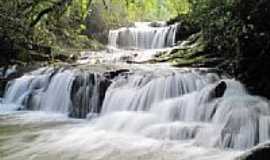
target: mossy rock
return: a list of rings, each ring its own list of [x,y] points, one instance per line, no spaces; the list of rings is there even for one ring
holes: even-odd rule
[[[194,64],[201,63],[205,60],[205,57],[201,56],[200,57],[196,57],[191,59],[180,58],[174,59],[171,61],[172,65],[178,67],[189,66],[193,66]]]
[[[179,66],[177,67],[186,66],[192,66],[198,63],[203,63],[201,62],[206,61],[206,57],[207,57],[205,52],[206,48],[206,45],[204,41],[201,33],[198,33],[191,36],[179,46],[179,48],[174,49],[169,52],[163,53],[156,57],[155,60],[158,62],[168,62],[172,63],[173,66]]]

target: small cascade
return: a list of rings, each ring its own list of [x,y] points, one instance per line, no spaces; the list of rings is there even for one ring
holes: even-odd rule
[[[10,104],[16,104],[18,107],[15,109],[34,110],[38,110],[52,112],[64,113],[69,115],[73,117],[81,118],[85,118],[89,113],[99,113],[102,103],[105,92],[110,83],[110,81],[103,76],[98,74],[78,70],[74,69],[68,69],[60,68],[56,69],[50,68],[42,68],[32,72],[10,82],[9,83],[5,94],[3,99],[3,103]]]
[[[51,74],[52,76],[54,73],[54,71],[50,69],[42,68],[35,71],[28,75],[25,75],[8,83],[6,93],[5,91],[3,102],[8,104],[11,103],[19,105],[24,105],[32,90],[41,90],[41,91],[48,87],[48,82],[51,78]]]
[[[33,108],[36,109],[45,111],[56,112],[67,113],[69,112],[69,108],[71,104],[70,97],[71,89],[74,78],[71,71],[67,70],[63,71],[61,71],[57,73],[50,79],[50,83],[46,89],[46,91],[42,93],[38,92],[36,94],[32,92],[31,96],[36,98],[33,99],[37,100],[35,99],[40,99],[40,108],[35,108],[39,105],[34,105]],[[35,96],[40,96],[38,98]]]
[[[270,107],[268,101],[256,96],[250,96],[239,82],[232,80],[223,80],[213,83],[206,78],[202,76],[197,75],[195,80],[192,74],[183,74],[182,72],[176,81],[171,81],[173,76],[175,79],[177,75],[175,75],[164,78],[162,82],[160,78],[153,79],[148,82],[143,80],[147,77],[132,77],[126,81],[122,79],[114,82],[108,90],[102,110],[103,116],[97,120],[96,127],[99,128],[125,132],[138,133],[148,137],[157,139],[180,140],[193,140],[195,145],[212,147],[242,149],[246,149],[254,146],[259,143],[264,142],[270,139],[270,134],[269,130],[270,126]],[[170,83],[174,88],[164,85]],[[157,85],[152,88],[152,83]],[[173,92],[175,88],[178,92]],[[184,77],[188,78],[186,82]],[[106,122],[110,122],[109,126]]]
[[[162,101],[171,98],[176,97],[198,90],[202,88],[214,78],[206,75],[201,75],[197,73],[172,73],[166,76],[156,76],[150,73],[151,74],[138,74],[132,75],[128,77],[119,77],[115,81],[109,88],[104,101],[102,113],[104,114],[109,112],[116,111],[124,111],[128,110],[135,111],[144,111],[149,110],[151,105]]]
[[[134,49],[132,48],[139,49],[153,49],[169,47],[174,45],[175,43],[175,38],[177,30],[178,24],[170,25],[171,26],[162,25],[158,25],[158,27],[154,26],[151,26],[151,23],[143,22],[139,22],[141,23],[135,23],[135,27],[126,27],[115,30],[111,30],[109,33],[109,39],[108,37],[109,45],[110,46],[117,48]]]

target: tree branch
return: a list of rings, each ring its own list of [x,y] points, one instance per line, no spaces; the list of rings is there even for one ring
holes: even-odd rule
[[[42,18],[43,17],[51,12],[59,10],[62,11],[60,10],[64,10],[65,7],[71,4],[72,0],[62,0],[56,3],[52,6],[45,9],[41,11],[33,21],[32,23],[31,21],[30,27],[34,27]]]

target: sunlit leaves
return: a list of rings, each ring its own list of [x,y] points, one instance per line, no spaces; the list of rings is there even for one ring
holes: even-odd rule
[[[188,0],[102,0],[94,0],[94,3],[97,3],[102,4],[102,1],[106,3],[104,3],[105,12],[109,12],[108,16],[119,15],[117,12],[121,12],[125,11],[125,16],[120,18],[123,19],[127,18],[130,21],[144,21],[163,20],[167,20],[176,16],[180,14],[187,14],[190,8],[190,4]],[[114,17],[116,18],[112,18],[113,20],[118,18]],[[108,10],[105,9],[108,8]],[[121,9],[118,8],[120,7]]]
[[[75,0],[75,2],[74,3],[79,5],[81,9],[80,8],[81,14],[81,15],[83,18],[87,18],[85,17],[87,16],[90,5],[91,0]]]
[[[172,14],[175,16],[183,14],[187,14],[190,10],[190,6],[191,8],[189,1],[190,0],[170,0],[166,1],[166,4]]]

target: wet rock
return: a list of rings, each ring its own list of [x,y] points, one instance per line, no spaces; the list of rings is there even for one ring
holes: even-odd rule
[[[191,35],[200,31],[201,30],[199,26],[194,24],[194,22],[190,22],[192,21],[188,20],[188,17],[181,15],[179,15],[167,21],[167,25],[169,25],[177,23],[179,24],[178,27],[176,35],[176,41],[180,41],[184,40],[190,36]]]
[[[71,61],[75,61],[79,59],[78,55],[72,54],[69,56],[69,58]]]
[[[268,143],[261,144],[248,151],[236,159],[237,160],[269,160],[270,154],[270,142],[266,142]]]
[[[104,73],[104,76],[110,79],[112,79],[123,73],[127,73],[130,71],[127,69],[121,69],[117,70]]]
[[[66,61],[69,60],[69,56],[68,56],[64,54],[58,54],[54,56],[54,60],[55,59],[62,61]]]
[[[34,52],[30,52],[29,54],[31,58],[31,60],[36,61],[49,61],[51,58],[51,56],[47,54],[38,53]]]
[[[70,107],[70,111],[69,115],[70,117],[81,118],[86,118],[88,114],[96,114],[100,113],[102,105],[105,95],[107,89],[111,83],[110,79],[108,79],[104,76],[100,74],[97,74],[84,71],[79,71],[76,75],[72,85],[71,96],[72,106]]]
[[[4,78],[9,79],[13,79],[18,77],[19,75],[20,77],[20,73],[18,73],[18,67],[19,66],[15,65],[11,67],[6,69],[4,74]]]
[[[109,72],[103,73],[92,73],[87,71],[81,70],[76,73],[75,72],[75,77],[72,85],[72,89],[70,94],[71,96],[71,103],[72,103],[69,110],[69,115],[70,117],[79,118],[85,118],[89,117],[93,118],[93,115],[95,115],[94,117],[101,112],[102,107],[106,92],[111,83],[111,80],[117,76],[121,74],[129,72],[129,70],[127,69],[118,69],[120,70],[116,70]]]
[[[158,22],[151,22],[149,25],[149,26],[154,27],[162,27],[166,26],[166,23]]]
[[[211,96],[209,96],[210,100],[217,98],[219,98],[223,96],[227,88],[227,86],[226,82],[223,81],[219,82],[215,88],[211,91],[209,95]]]
[[[133,57],[130,55],[126,55],[128,56],[123,56],[120,58],[120,62],[121,61],[125,62],[132,61]]]
[[[217,98],[222,97],[224,94],[227,87],[226,83],[223,81],[221,81],[216,87],[214,90],[214,94],[215,92],[214,96]]]
[[[0,79],[0,97],[3,97],[5,89],[5,87],[7,83],[8,82],[2,79]]]

